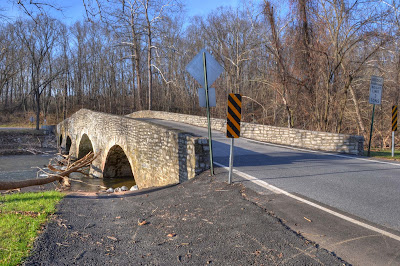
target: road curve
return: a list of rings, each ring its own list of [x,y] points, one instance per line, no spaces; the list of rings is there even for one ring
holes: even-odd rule
[[[383,161],[370,160],[362,157],[311,151],[263,143],[247,139],[235,139],[234,162],[234,168],[249,175],[288,192],[321,204],[381,226],[400,232],[400,164]],[[213,142],[214,162],[224,165],[228,165],[230,140],[221,132],[213,131]],[[203,136],[207,137],[207,129],[170,121],[151,119],[143,119],[145,120],[194,133]],[[239,182],[250,183],[245,178]]]

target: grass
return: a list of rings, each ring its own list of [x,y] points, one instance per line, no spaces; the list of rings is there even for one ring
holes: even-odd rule
[[[46,222],[48,215],[55,212],[55,206],[63,197],[63,193],[53,191],[48,192],[32,193],[19,193],[8,195],[4,195],[0,196],[0,265],[18,265],[27,257],[35,239],[37,236],[42,225]]]
[[[391,149],[387,149],[389,150],[371,150],[370,153],[371,156],[370,157],[380,158],[392,160],[400,160],[400,150],[395,150],[394,157],[392,157],[392,153]],[[365,150],[364,153],[365,156],[367,156],[367,150]]]

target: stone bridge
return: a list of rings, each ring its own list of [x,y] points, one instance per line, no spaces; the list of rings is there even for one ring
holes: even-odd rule
[[[178,183],[192,178],[196,175],[209,168],[209,149],[207,139],[190,133],[127,117],[113,115],[82,109],[57,125],[57,132],[59,143],[72,157],[81,158],[91,151],[99,155],[92,164],[89,171],[90,175],[100,178],[125,177],[134,179],[139,188],[144,188]]]

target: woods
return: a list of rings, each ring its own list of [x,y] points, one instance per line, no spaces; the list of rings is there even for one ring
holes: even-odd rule
[[[370,75],[384,76],[383,104],[377,108],[374,146],[383,147],[389,144],[391,125],[391,107],[399,101],[400,55],[398,44],[400,39],[399,2],[395,0],[331,0],[243,1],[237,8],[223,7],[213,10],[206,16],[188,17],[183,0],[123,0],[99,1],[94,2],[83,1],[87,17],[68,26],[53,14],[60,9],[42,0],[33,5],[20,0],[21,17],[17,19],[4,19],[0,26],[0,110],[2,114],[32,111],[36,113],[37,128],[49,114],[59,121],[81,108],[122,115],[146,109],[202,115],[206,112],[198,106],[197,91],[198,85],[185,70],[185,66],[198,51],[204,47],[223,65],[225,71],[213,85],[216,89],[217,106],[212,109],[212,117],[226,117],[226,99],[229,92],[243,93],[243,115],[245,121],[279,126],[368,136],[372,107],[368,102]]]

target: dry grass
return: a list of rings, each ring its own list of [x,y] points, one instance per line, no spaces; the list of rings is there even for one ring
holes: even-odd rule
[[[0,127],[8,127],[29,128],[34,128],[36,124],[29,121],[32,116],[35,120],[37,115],[33,112],[24,112],[6,113],[2,112],[4,113],[0,113]],[[55,115],[53,114],[49,114],[46,119],[47,121],[47,125],[57,124],[57,123],[61,121],[61,119],[57,120]],[[41,115],[40,118],[40,125],[43,125],[44,119],[43,115]]]

